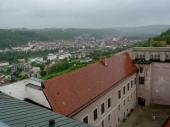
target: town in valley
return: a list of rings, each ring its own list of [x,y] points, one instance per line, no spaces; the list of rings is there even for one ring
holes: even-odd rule
[[[166,0],[82,0],[0,0],[0,127],[170,127],[170,43],[170,9],[170,1]]]

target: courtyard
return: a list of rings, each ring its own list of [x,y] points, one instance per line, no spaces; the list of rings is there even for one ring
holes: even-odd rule
[[[170,115],[170,108],[168,107],[154,106],[151,108],[137,106],[134,111],[133,111],[129,117],[127,117],[126,121],[122,123],[121,127],[162,127],[162,126],[167,119]],[[156,117],[153,117],[153,115],[154,113],[155,114],[154,116]]]

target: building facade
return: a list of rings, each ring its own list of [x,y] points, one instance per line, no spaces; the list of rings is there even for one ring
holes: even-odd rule
[[[0,92],[1,91],[6,94],[10,96],[14,97],[21,100],[31,101],[36,103],[47,108],[51,109],[50,105],[49,105],[48,101],[45,96],[42,90],[41,81],[41,80],[35,78],[32,78],[28,79],[20,81],[10,84],[1,86],[0,88]]]
[[[134,109],[136,105],[136,74],[133,74],[117,84],[116,85],[116,86],[111,89],[105,94],[92,103],[82,110],[75,115],[74,114],[73,118],[89,124],[93,125],[97,127],[118,127],[122,122],[126,120],[126,119],[131,113]]]
[[[170,79],[169,77],[170,73],[170,48],[134,48],[131,55],[134,62],[138,68],[138,78],[137,93],[138,103],[144,105],[148,106],[153,105],[170,105],[170,101],[169,99],[170,95],[169,90],[170,92],[170,83],[169,85]]]

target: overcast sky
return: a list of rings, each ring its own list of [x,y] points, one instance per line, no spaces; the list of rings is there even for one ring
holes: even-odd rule
[[[87,28],[101,28],[105,27],[126,26],[136,26],[156,24],[170,24],[170,0],[0,0],[0,28],[15,28],[19,27],[32,28],[49,28],[53,27],[58,28],[76,27]]]

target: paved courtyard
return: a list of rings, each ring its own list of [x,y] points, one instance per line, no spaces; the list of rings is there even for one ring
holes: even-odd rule
[[[138,105],[134,111],[121,126],[122,127],[162,127],[163,124],[170,115],[170,108],[160,107],[149,108],[143,107],[139,107]],[[152,119],[152,114],[156,114],[156,116],[155,120]]]

